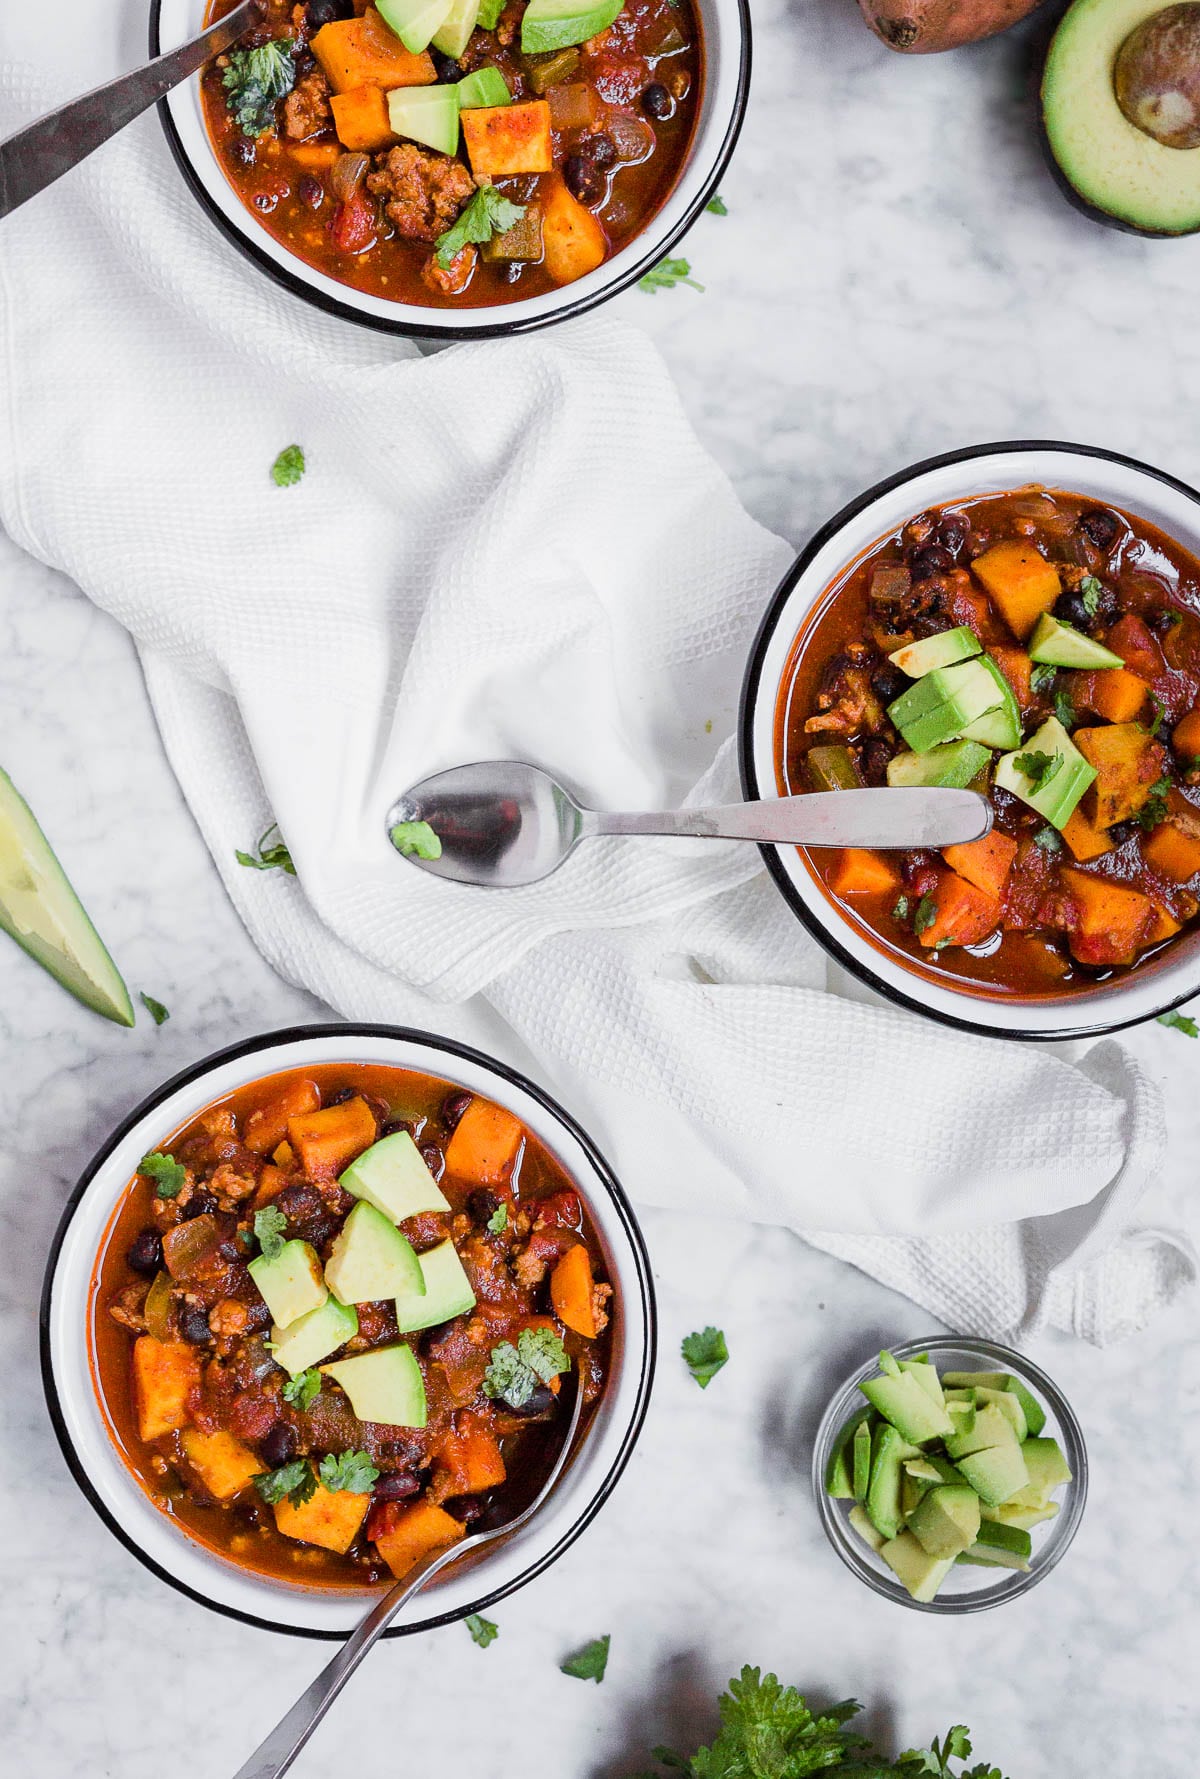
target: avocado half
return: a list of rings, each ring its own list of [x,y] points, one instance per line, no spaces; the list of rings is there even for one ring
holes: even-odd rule
[[[1155,236],[1178,236],[1200,231],[1200,149],[1166,148],[1129,122],[1118,106],[1113,83],[1113,67],[1122,43],[1145,20],[1163,9],[1164,0],[1074,0],[1054,35],[1044,67],[1041,94],[1043,128],[1052,157],[1070,187],[1091,210],[1125,228]]]

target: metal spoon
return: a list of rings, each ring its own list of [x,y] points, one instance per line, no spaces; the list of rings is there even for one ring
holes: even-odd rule
[[[239,5],[180,47],[58,108],[0,142],[0,217],[5,216],[63,175],[212,58],[232,45],[259,19],[264,0],[242,0]]]
[[[517,761],[492,761],[460,766],[429,777],[410,788],[391,808],[386,822],[393,845],[424,870],[455,881],[494,887],[511,887],[542,880],[564,863],[581,840],[604,835],[641,835],[747,840],[759,843],[821,847],[934,848],[981,838],[992,828],[992,809],[985,796],[966,790],[889,787],[798,795],[774,800],[656,813],[618,813],[592,810],[580,804],[560,783],[539,768]],[[440,855],[432,858],[412,849],[421,842],[406,826],[412,823],[426,823],[440,841]]]
[[[446,1550],[430,1554],[382,1597],[353,1634],[237,1772],[233,1779],[277,1779],[288,1770],[346,1683],[398,1610],[441,1570],[465,1556],[517,1531],[535,1515],[555,1486],[572,1451],[584,1404],[582,1361],[577,1368],[575,1398],[566,1432],[549,1474],[531,1502],[517,1514],[488,1524],[479,1521],[478,1529]],[[506,1503],[499,1502],[496,1511],[503,1512]]]

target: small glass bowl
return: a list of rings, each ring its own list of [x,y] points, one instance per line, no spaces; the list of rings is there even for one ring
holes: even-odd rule
[[[956,1337],[934,1337],[891,1347],[896,1359],[911,1359],[926,1352],[940,1371],[1009,1371],[1038,1398],[1047,1415],[1043,1436],[1056,1437],[1074,1477],[1056,1497],[1060,1504],[1059,1515],[1032,1528],[1033,1548],[1028,1572],[956,1564],[948,1573],[937,1596],[931,1602],[917,1602],[849,1524],[848,1513],[854,1503],[828,1497],[825,1480],[835,1441],[844,1425],[866,1400],[857,1385],[878,1372],[877,1354],[853,1372],[834,1393],[818,1428],[813,1455],[812,1481],[818,1512],[829,1541],[846,1566],[878,1594],[919,1611],[938,1614],[980,1612],[1021,1596],[1045,1577],[1063,1557],[1076,1533],[1085,1508],[1088,1482],[1088,1463],[1082,1432],[1073,1410],[1051,1379],[1021,1354],[998,1344]]]

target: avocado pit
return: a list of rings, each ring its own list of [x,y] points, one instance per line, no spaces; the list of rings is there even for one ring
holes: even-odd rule
[[[1200,4],[1187,0],[1151,14],[1123,41],[1114,64],[1113,81],[1117,102],[1125,118],[1139,130],[1166,147],[1183,150],[1200,147]]]

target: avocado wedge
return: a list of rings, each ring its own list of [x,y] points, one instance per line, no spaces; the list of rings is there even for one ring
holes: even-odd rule
[[[1119,54],[1136,30],[1166,10],[1159,0],[1074,0],[1057,28],[1044,65],[1041,93],[1042,120],[1047,146],[1068,190],[1087,210],[1118,227],[1153,236],[1179,236],[1200,230],[1200,148],[1169,147],[1129,119],[1118,102],[1114,73]]]
[[[134,1024],[134,1011],[127,988],[30,809],[5,772],[0,768],[0,927],[77,999],[106,1018],[128,1027]]]

